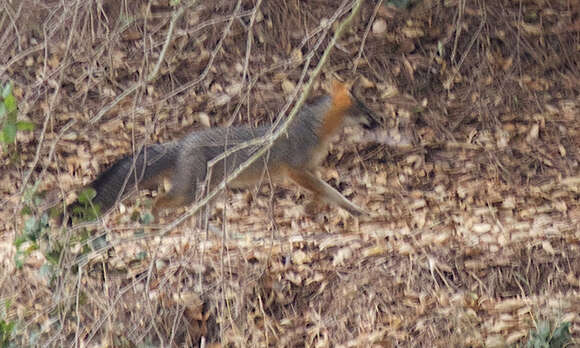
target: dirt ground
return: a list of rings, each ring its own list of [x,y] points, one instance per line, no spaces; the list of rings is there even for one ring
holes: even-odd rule
[[[317,64],[339,23],[350,13],[352,2],[310,0],[302,1],[142,1],[23,0],[3,2],[0,17],[0,80],[13,82],[21,120],[34,122],[34,131],[18,131],[16,146],[2,145],[0,180],[0,322],[14,323],[12,346],[151,347],[155,346],[396,347],[523,347],[539,323],[570,323],[571,346],[580,346],[580,4],[579,0],[462,1],[416,1],[408,8],[398,8],[381,1],[365,1],[348,31],[339,39],[312,92],[319,95],[334,77],[357,81],[357,93],[382,120],[381,128],[370,132],[348,127],[331,149],[320,173],[321,177],[372,215],[358,220],[332,205],[307,213],[310,195],[289,184],[271,187],[266,181],[259,190],[229,190],[217,203],[209,222],[220,232],[200,231],[191,219],[160,237],[160,230],[187,209],[166,214],[159,225],[146,224],[153,192],[125,202],[99,222],[67,229],[40,225],[38,239],[17,242],[49,205],[75,199],[77,191],[120,157],[146,144],[174,140],[195,129],[236,124],[262,125],[287,114],[284,107],[292,105],[301,77]]]

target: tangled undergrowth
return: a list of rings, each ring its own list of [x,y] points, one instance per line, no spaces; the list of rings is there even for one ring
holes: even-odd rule
[[[27,126],[16,132],[10,150],[2,143],[0,230],[0,344],[17,346],[189,346],[280,346],[495,347],[558,343],[563,336],[571,347],[580,342],[580,223],[579,118],[580,6],[577,0],[548,2],[528,1],[417,1],[409,8],[396,8],[382,1],[366,1],[349,31],[340,39],[315,87],[317,94],[333,76],[358,80],[359,94],[382,118],[382,130],[371,134],[350,128],[332,148],[320,176],[374,215],[359,221],[331,206],[309,216],[304,209],[309,197],[292,186],[264,186],[258,190],[227,192],[212,212],[211,223],[222,229],[219,234],[198,231],[194,222],[185,223],[161,238],[148,213],[150,198],[140,197],[135,204],[125,203],[101,222],[70,229],[53,228],[41,213],[61,199],[71,202],[78,190],[119,157],[149,143],[172,140],[198,128],[234,124],[262,124],[276,119],[286,103],[291,103],[302,75],[316,64],[341,19],[350,12],[351,2],[307,1],[57,1],[4,2],[0,20],[0,79],[12,82],[11,93],[18,104],[18,121]],[[166,224],[184,211],[176,211],[163,217]]]

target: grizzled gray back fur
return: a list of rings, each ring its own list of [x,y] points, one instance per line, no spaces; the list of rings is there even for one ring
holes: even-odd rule
[[[262,137],[271,130],[271,125],[254,128],[245,126],[222,128],[213,128],[192,133],[171,145],[180,149],[177,161],[177,167],[172,179],[172,187],[168,195],[186,195],[187,199],[186,204],[191,203],[195,197],[197,187],[207,179],[210,179],[210,187],[218,184],[252,156],[262,145],[246,147],[232,154],[225,159],[215,164],[211,170],[211,176],[207,178],[207,163],[225,151],[254,138]],[[331,107],[332,99],[328,96],[322,96],[315,99],[311,104],[303,106],[301,110],[290,125],[287,132],[279,137],[270,150],[264,156],[255,162],[230,185],[234,187],[244,187],[244,176],[253,177],[262,175],[271,164],[279,164],[283,163],[294,168],[306,168],[312,165],[312,153],[318,147],[320,140],[318,133],[322,125],[324,115]]]

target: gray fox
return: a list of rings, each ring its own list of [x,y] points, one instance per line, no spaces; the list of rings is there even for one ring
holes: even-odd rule
[[[233,153],[215,164],[210,170],[207,162],[237,145],[262,136],[270,132],[271,126],[256,127],[241,126],[240,127],[214,128],[193,132],[176,141],[145,146],[136,157],[128,156],[118,161],[88,186],[97,192],[92,202],[100,208],[100,213],[104,214],[118,201],[137,188],[154,189],[167,178],[171,184],[168,192],[159,196],[154,205],[154,216],[161,209],[190,205],[203,189],[207,190],[217,185],[255,152],[260,146],[249,146]],[[337,134],[346,120],[354,120],[368,127],[378,125],[373,113],[349,91],[350,85],[335,81],[332,86],[330,94],[317,97],[304,105],[288,128],[287,132],[277,139],[269,151],[240,174],[229,186],[236,188],[248,187],[257,184],[267,170],[267,175],[275,181],[288,179],[312,192],[317,199],[336,204],[356,216],[366,213],[317,176],[314,172],[326,156],[328,145],[333,135]],[[74,207],[81,204],[77,201],[66,207],[72,213]]]

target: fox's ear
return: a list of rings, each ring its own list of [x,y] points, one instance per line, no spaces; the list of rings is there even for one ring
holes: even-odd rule
[[[334,95],[342,93],[348,93],[351,89],[355,81],[349,81],[343,82],[336,78],[333,78],[331,84],[331,93]]]
[[[333,79],[331,85],[331,96],[334,104],[343,108],[350,108],[353,103],[353,99],[350,90],[351,85],[348,83],[340,81],[336,79]]]

